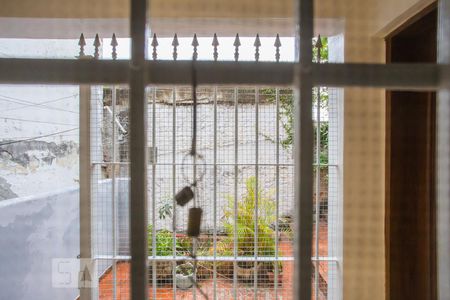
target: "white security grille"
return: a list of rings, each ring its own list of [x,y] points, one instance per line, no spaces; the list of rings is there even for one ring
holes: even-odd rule
[[[204,86],[198,89],[198,151],[204,158],[203,162],[185,161],[191,145],[192,121],[192,88],[181,87],[151,87],[147,89],[148,191],[148,240],[150,296],[154,299],[178,297],[187,295],[195,298],[198,293],[189,281],[189,291],[179,274],[184,266],[190,267],[194,262],[189,256],[192,246],[197,249],[197,267],[192,276],[210,299],[251,297],[269,299],[288,299],[292,297],[294,251],[293,247],[294,193],[293,129],[294,94],[292,89],[273,87],[250,87]],[[99,272],[99,296],[116,298],[128,294],[130,255],[129,234],[130,230],[128,186],[129,146],[129,95],[127,86],[106,86],[93,89],[91,100],[92,137],[91,154],[93,161],[93,241]],[[314,299],[333,299],[337,293],[337,258],[330,256],[336,254],[338,214],[338,135],[339,131],[338,110],[338,94],[336,89],[316,88],[315,103],[312,113],[316,128],[315,155],[314,224],[312,260],[315,266],[312,281]],[[205,169],[204,179],[196,188],[196,196],[193,203],[184,208],[177,206],[173,197],[176,192],[188,184],[185,174],[194,174],[200,168]],[[204,209],[200,238],[195,241],[187,237],[187,211],[194,203]],[[280,39],[276,36],[274,59],[279,62]],[[157,48],[158,42],[154,34],[152,45],[154,61],[158,58]],[[177,36],[173,42],[173,60],[177,59]],[[259,60],[259,36],[255,42],[255,59]],[[239,59],[239,47],[235,46],[235,60]],[[217,44],[214,48],[213,59],[217,60]],[[240,45],[238,34],[234,45]]]
[[[198,263],[193,276],[203,291],[213,300],[219,297],[236,298],[249,297],[275,299],[288,299],[292,298],[294,200],[293,123],[294,95],[292,89],[272,87],[246,87],[204,86],[198,89],[198,135],[197,148],[205,160],[199,164],[183,160],[191,145],[192,117],[192,90],[188,87],[152,87],[147,89],[148,175],[149,220],[148,239],[150,297],[159,299],[163,290],[174,298],[186,295],[182,281],[177,275],[182,267],[193,262],[189,255],[192,247],[196,247]],[[99,269],[99,295],[111,295],[114,299],[127,292],[129,263],[130,259],[129,236],[128,174],[129,154],[128,141],[129,95],[127,86],[107,86],[92,90],[92,143],[94,206],[93,222],[95,253]],[[328,289],[336,289],[337,259],[331,256],[337,243],[338,197],[338,100],[336,90],[321,88],[317,90],[315,106],[312,112],[316,130],[315,149],[315,222],[312,258],[315,268],[312,280],[314,299],[334,299]],[[193,174],[199,168],[205,168],[204,180],[196,187],[196,204],[204,209],[200,239],[192,241],[186,234],[188,208],[178,208],[173,198],[174,194],[188,183],[184,174]],[[276,37],[274,57],[278,62],[280,41]],[[153,36],[153,59],[157,58],[157,39]],[[259,44],[255,42],[255,60],[259,59]],[[196,287],[191,287],[188,294],[196,298]],[[173,45],[175,54],[178,46],[175,37]],[[212,56],[217,60],[217,45]],[[237,46],[234,59],[239,58]]]
[[[289,298],[292,290],[293,248],[292,213],[294,208],[293,189],[292,137],[288,132],[290,128],[290,110],[294,96],[292,90],[284,88],[204,87],[198,90],[199,107],[198,112],[198,151],[204,156],[206,172],[203,182],[197,187],[197,204],[203,208],[202,233],[197,244],[198,258],[197,281],[211,298],[220,297],[266,296],[270,299]],[[188,255],[192,241],[186,236],[187,209],[174,206],[173,194],[187,184],[182,172],[191,173],[193,165],[182,162],[190,146],[192,101],[190,88],[184,87],[171,88],[155,87],[148,90],[149,173],[149,245],[150,279],[153,298],[158,299],[159,290],[171,289],[173,295],[179,296],[186,292],[177,287],[176,277],[177,265],[193,261]],[[103,107],[96,106],[104,112],[102,125],[96,127],[101,137],[102,169],[93,168],[102,174],[101,183],[96,185],[94,223],[98,233],[95,237],[100,270],[107,275],[100,278],[100,284],[111,273],[113,280],[106,285],[106,289],[122,290],[127,281],[120,281],[118,277],[129,274],[120,271],[129,260],[128,181],[127,177],[128,157],[127,135],[120,133],[120,128],[128,128],[128,96],[126,88],[108,87],[103,90]],[[315,229],[313,259],[318,266],[312,282],[318,294],[317,299],[327,299],[331,265],[337,263],[336,259],[328,257],[335,239],[331,236],[336,229],[329,222],[329,193],[336,193],[336,155],[329,155],[337,150],[336,139],[331,138],[338,130],[336,99],[322,88],[327,100],[313,110],[316,115],[320,114],[321,130],[329,132],[316,140],[321,146],[316,167],[321,170],[316,187],[317,205],[314,213],[319,226]],[[116,115],[115,121],[109,111]],[[105,289],[105,283],[99,287]]]

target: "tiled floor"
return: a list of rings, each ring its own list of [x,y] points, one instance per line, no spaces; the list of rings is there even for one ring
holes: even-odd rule
[[[285,261],[282,266],[283,274],[276,293],[273,286],[259,286],[256,299],[274,299],[287,300],[292,299],[292,279],[294,265],[292,261]],[[119,262],[117,265],[117,274],[116,297],[120,300],[126,300],[130,299],[130,290],[129,286],[130,282],[130,266],[129,262]],[[216,291],[217,299],[223,300],[234,299],[233,281],[232,278],[223,278],[218,276],[216,284]],[[103,300],[112,299],[113,291],[113,276],[110,268],[100,279],[99,288],[99,299]],[[170,299],[174,299],[173,294],[174,291],[171,283],[166,285],[158,284],[155,291],[153,289],[152,284],[149,284],[149,298],[154,300],[154,291],[156,293],[156,299],[161,300]],[[254,290],[253,283],[245,283],[239,282],[238,287],[236,291],[238,299],[254,299]],[[328,237],[327,226],[325,225],[320,227],[319,236],[319,254],[326,257],[328,249]],[[214,299],[214,282],[212,278],[199,280],[199,284],[202,290],[207,294],[209,299]],[[293,249],[292,242],[284,238],[279,243],[279,247],[280,255],[293,257]],[[176,299],[194,299],[193,293],[193,289],[185,290],[176,289]],[[322,280],[327,281],[328,264],[321,264],[319,270]],[[197,290],[195,299],[204,299]],[[312,253],[315,253],[315,244],[313,243]]]
[[[257,299],[281,299],[285,300],[292,299],[292,284],[293,262],[283,262],[283,279],[278,288],[277,297],[276,296],[274,287],[266,286],[258,288]],[[130,266],[128,262],[119,262],[117,265],[117,278],[116,293],[117,299],[124,300],[130,299],[130,290],[129,286],[130,280],[129,276],[130,272]],[[112,273],[109,269],[100,279],[99,292],[99,299],[112,299],[113,292],[112,285]],[[233,280],[218,280],[216,287],[217,298],[223,300],[234,299],[233,284]],[[237,294],[237,299],[254,299],[254,288],[252,283],[238,283]],[[173,294],[173,288],[170,283],[166,286],[158,286],[156,289],[156,299],[160,300],[169,299],[174,299]],[[210,279],[200,280],[199,284],[202,290],[207,294],[209,299],[214,299],[213,295],[214,291],[214,282],[212,278]],[[285,256],[292,256],[292,242],[288,241],[284,241],[279,244],[281,254]],[[176,289],[176,299],[194,299],[193,293],[193,289],[185,290]],[[154,300],[153,296],[154,290],[150,285],[149,290],[149,298]],[[204,299],[198,291],[196,299]]]

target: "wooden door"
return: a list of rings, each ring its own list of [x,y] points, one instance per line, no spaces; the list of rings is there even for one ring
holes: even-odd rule
[[[387,131],[386,200],[386,246],[387,278],[387,299],[394,300],[414,299],[423,300],[436,298],[435,238],[435,196],[434,191],[435,151],[435,126],[436,94],[432,92],[418,92],[388,91],[387,96]],[[387,53],[388,63],[414,62],[421,63],[436,63],[436,48],[437,12],[435,6],[431,6],[387,38]]]

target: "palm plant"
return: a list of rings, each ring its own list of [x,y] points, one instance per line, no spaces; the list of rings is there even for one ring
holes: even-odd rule
[[[237,212],[235,217],[235,201],[234,197],[228,196],[228,205],[224,211],[223,225],[227,234],[226,238],[222,240],[218,248],[230,249],[229,245],[233,245],[235,232],[236,230],[237,252],[238,256],[263,256],[275,256],[275,233],[271,226],[275,221],[276,217],[275,212],[276,204],[269,194],[261,189],[256,187],[256,178],[252,176],[246,180],[246,192],[237,203],[236,212]],[[241,264],[244,268],[247,264]]]

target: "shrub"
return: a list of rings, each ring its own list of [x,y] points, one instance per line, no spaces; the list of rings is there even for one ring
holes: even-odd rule
[[[170,231],[166,230],[160,230],[156,232],[156,256],[172,256],[173,254],[173,239],[172,234]],[[152,248],[153,226],[149,224],[148,229],[148,249],[150,255],[153,253]]]
[[[258,245],[257,256],[275,256],[275,233],[270,225],[276,221],[275,210],[276,205],[274,200],[268,194],[261,189],[256,189],[256,177],[251,177],[246,180],[246,192],[243,196],[237,203],[237,214],[235,219],[234,198],[228,196],[228,205],[224,211],[224,227],[227,234],[227,237],[220,241],[218,247],[218,252],[223,256],[233,255],[233,248],[235,228],[237,233],[236,239],[238,256],[255,256],[255,226],[257,229],[257,236],[256,241]],[[256,194],[258,199],[258,219],[255,221],[256,199]]]

